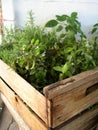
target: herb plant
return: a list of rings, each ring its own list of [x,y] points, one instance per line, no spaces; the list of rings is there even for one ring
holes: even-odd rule
[[[93,43],[92,41],[93,47],[92,51],[94,59],[98,67],[98,23],[96,23],[93,27],[92,32],[91,30],[92,37]]]
[[[53,69],[59,72],[60,72],[59,79],[62,79],[70,76],[81,72],[92,68],[96,66],[93,56],[94,55],[91,55],[92,46],[81,29],[81,24],[77,19],[77,14],[78,13],[74,12],[70,15],[72,16],[64,15],[60,15],[62,16],[57,15],[56,18],[51,20],[46,23],[46,27],[49,27],[56,30],[56,33],[59,40],[60,41],[58,47],[58,53],[60,61],[57,66],[54,66]]]
[[[86,70],[94,68],[98,63],[97,57],[98,53],[97,47],[98,45],[97,39],[97,35],[93,36],[94,40],[90,41],[87,38],[81,29],[81,24],[78,20],[76,11],[75,13],[74,11],[70,16],[66,15],[60,15],[62,16],[57,15],[56,18],[51,20],[46,23],[45,27],[35,26],[34,23],[33,17],[31,11],[29,15],[29,20],[25,25],[23,28],[15,27],[15,29],[6,30],[6,35],[4,35],[3,39],[3,43],[0,47],[0,59],[4,60],[8,64],[15,69],[15,71],[19,74],[24,78],[38,90],[42,92],[43,87],[47,85],[71,76]],[[97,33],[98,26],[96,25],[95,25],[93,30],[92,31],[92,35]],[[94,52],[92,51],[97,50]]]

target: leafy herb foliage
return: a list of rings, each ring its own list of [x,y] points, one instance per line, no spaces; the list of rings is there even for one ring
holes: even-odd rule
[[[24,78],[30,83],[37,89],[41,92],[43,87],[54,82],[58,81],[76,74],[86,70],[91,69],[97,66],[98,64],[98,57],[97,59],[98,53],[98,24],[94,25],[94,26],[91,33],[92,37],[91,41],[87,39],[87,38],[81,29],[81,24],[78,20],[76,11],[75,13],[74,11],[70,16],[66,15],[56,15],[56,18],[51,20],[46,23],[45,27],[36,26],[35,27],[34,22],[31,11],[29,15],[30,16],[29,20],[23,28],[15,27],[15,29],[9,29],[11,30],[6,29],[6,33],[3,38],[3,43],[0,47],[0,59],[4,60],[4,61],[12,67]]]

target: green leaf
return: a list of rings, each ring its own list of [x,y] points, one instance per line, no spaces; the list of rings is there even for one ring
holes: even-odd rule
[[[66,62],[62,69],[62,72],[63,74],[67,72],[68,70],[68,64]]]
[[[93,28],[91,32],[92,34],[96,32],[97,30],[97,28]]]
[[[65,19],[69,16],[65,15],[61,15],[63,16],[56,15],[57,20],[61,22],[67,20]]]
[[[80,27],[79,28],[81,27],[81,23],[77,20],[75,20],[76,24]]]
[[[66,49],[66,53],[69,53],[73,51],[73,48],[71,47],[67,47]]]
[[[71,30],[72,30],[72,29],[71,25],[68,25],[65,27],[66,31]]]
[[[71,55],[68,55],[67,60],[71,62],[73,58]]]
[[[98,23],[97,23],[93,26],[96,27],[98,26]]]
[[[71,15],[71,17],[75,19],[76,17],[77,19],[77,12],[72,12]]]
[[[91,60],[93,59],[91,55],[85,54],[86,60],[92,61]]]
[[[62,67],[60,66],[56,66],[52,68],[57,71],[62,72]]]
[[[31,41],[32,45],[33,44],[35,40],[34,41],[34,37]]]
[[[59,78],[59,80],[63,80],[63,75],[64,74],[60,73]]]
[[[35,44],[36,47],[39,43],[39,39],[37,39],[34,44]]]
[[[55,27],[58,23],[58,21],[57,21],[53,19],[53,20],[48,21],[45,26],[46,27]]]
[[[64,38],[65,36],[65,34],[63,32],[61,35],[60,33],[60,38]]]
[[[68,77],[72,76],[72,72],[68,71],[67,70],[66,74]]]
[[[59,32],[63,30],[63,27],[60,25],[59,25],[56,31]]]

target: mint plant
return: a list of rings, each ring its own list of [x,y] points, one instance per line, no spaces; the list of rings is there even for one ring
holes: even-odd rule
[[[59,57],[60,61],[60,65],[54,66],[53,69],[59,72],[60,72],[59,79],[62,79],[70,76],[81,72],[82,71],[86,71],[84,70],[90,69],[96,66],[92,55],[91,54],[92,45],[90,45],[90,43],[87,39],[85,35],[81,29],[81,24],[78,20],[77,18],[77,14],[78,13],[74,12],[70,15],[72,16],[64,15],[60,15],[62,16],[56,15],[56,19],[53,19],[47,22],[45,26],[52,29],[56,30],[56,33],[59,41],[60,41],[58,46],[58,50],[57,50]],[[62,58],[62,62],[61,60]]]

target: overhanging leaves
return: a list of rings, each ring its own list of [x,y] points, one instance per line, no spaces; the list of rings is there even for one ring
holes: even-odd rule
[[[59,25],[56,31],[59,32],[63,30],[63,26]]]
[[[57,21],[53,19],[53,20],[48,21],[45,26],[46,27],[55,27],[58,23],[58,21]]]
[[[71,15],[72,18],[76,19],[77,17],[77,12],[73,12]]]
[[[63,16],[56,15],[57,20],[61,22],[67,20],[65,19],[69,16],[65,15],[61,15]]]

